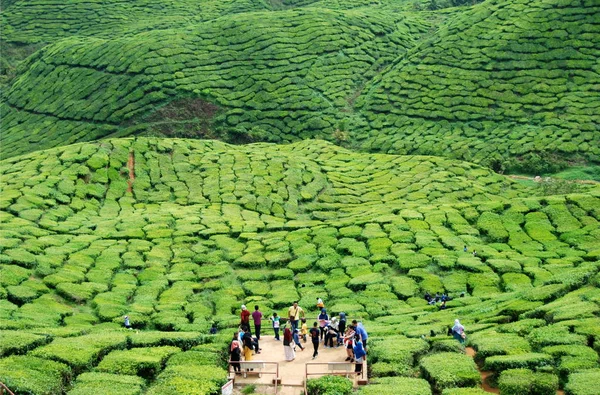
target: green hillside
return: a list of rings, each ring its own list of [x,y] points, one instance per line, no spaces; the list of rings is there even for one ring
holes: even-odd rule
[[[282,142],[330,134],[344,115],[340,110],[348,105],[347,97],[352,95],[359,83],[374,75],[379,67],[405,52],[415,38],[411,32],[427,28],[414,20],[398,14],[392,18],[375,11],[331,11],[313,9],[263,13],[241,14],[179,29],[159,30],[118,39],[68,38],[46,47],[28,60],[28,67],[7,92],[4,124],[6,130],[2,154],[7,156],[79,141],[88,141],[112,135],[122,136],[151,130],[168,136],[219,137],[235,141],[262,140]]]
[[[291,2],[191,2],[182,0],[169,4],[136,2],[70,3],[63,5],[17,1],[2,14],[8,46],[49,44],[21,64],[9,84],[3,105],[3,157],[110,136],[149,135],[172,137],[216,138],[232,142],[290,142],[308,138],[321,138],[363,150],[405,154],[432,154],[469,160],[501,170],[545,172],[576,164],[598,163],[600,140],[597,115],[600,101],[597,91],[600,7],[592,1],[487,1],[473,6],[428,11],[449,2],[380,1]]]
[[[582,186],[578,194],[535,197],[541,192],[469,163],[433,157],[353,153],[319,140],[286,145],[255,144],[238,147],[215,141],[137,138],[78,144],[1,161],[0,316],[0,380],[20,392],[59,393],[72,387],[73,394],[119,385],[133,386],[137,393],[160,393],[170,386],[194,383],[208,393],[220,384],[221,354],[229,335],[205,337],[212,320],[222,328],[236,326],[239,304],[257,303],[282,314],[292,299],[311,307],[316,296],[324,297],[330,311],[364,319],[371,335],[370,367],[372,377],[424,375],[411,385],[438,390],[475,385],[479,379],[470,359],[461,359],[457,342],[445,336],[447,326],[460,316],[482,363],[510,384],[515,366],[544,371],[554,383],[585,386],[597,380],[599,320],[600,189]],[[423,292],[446,292],[455,297],[444,311],[426,304]],[[465,369],[464,378],[449,381],[440,370],[450,358],[456,368]],[[406,378],[384,379],[375,388],[392,388]],[[120,329],[126,313],[139,334]],[[400,350],[390,353],[388,343],[393,340]],[[23,381],[19,377],[35,373],[36,380]],[[423,341],[432,329],[439,336]],[[210,375],[193,376],[209,368]]]
[[[372,84],[369,92],[358,99],[368,121],[359,133],[363,148],[381,152],[437,154],[479,162],[488,162],[493,158],[526,157],[533,152],[547,151],[573,160],[578,157],[596,161],[600,158],[600,140],[599,121],[600,98],[596,88],[600,80],[600,5],[594,1],[488,1],[462,13],[441,28],[436,36],[412,50]],[[506,167],[515,166],[508,161]]]
[[[324,298],[328,312],[362,320],[369,332],[368,386],[354,390],[352,395],[482,395],[481,371],[491,371],[488,382],[503,395],[594,394],[600,383],[600,4],[595,0],[181,0],[151,2],[146,0],[0,0],[0,380],[18,395],[189,394],[215,395],[226,377],[228,343],[239,322],[239,306],[259,304],[266,315],[276,310],[283,318],[295,299],[314,317],[316,297]],[[466,326],[466,346],[446,334],[457,317]],[[451,295],[446,309],[426,303],[425,292]],[[123,329],[123,316],[129,315],[134,331]],[[219,325],[219,335],[207,335],[212,323]]]

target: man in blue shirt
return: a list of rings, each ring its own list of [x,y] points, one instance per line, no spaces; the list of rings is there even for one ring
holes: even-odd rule
[[[352,322],[355,328],[355,332],[359,337],[365,350],[367,350],[367,343],[368,335],[362,323],[358,323],[357,320],[353,320]]]

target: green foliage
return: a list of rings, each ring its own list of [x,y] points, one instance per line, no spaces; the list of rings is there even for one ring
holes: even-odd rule
[[[480,376],[472,359],[466,355],[453,353],[439,353],[426,356],[420,360],[421,370],[425,378],[429,380],[437,391],[441,391],[447,388],[460,387],[472,387],[478,385],[481,380]],[[452,369],[447,369],[450,365]]]
[[[350,395],[352,392],[352,382],[346,378],[338,376],[325,376],[315,379],[311,379],[307,381],[307,395],[332,395],[336,394],[343,395]]]
[[[176,393],[183,393],[212,394],[217,392],[225,382],[226,372],[224,369],[218,367],[203,365],[192,365],[190,366],[180,365],[168,366],[156,379],[153,385],[148,389],[147,394],[156,395],[167,393],[173,391]]]
[[[32,355],[55,360],[65,363],[78,372],[90,368],[95,365],[100,357],[106,354],[111,350],[124,348],[127,344],[127,339],[126,334],[117,332],[100,332],[98,333],[75,337],[57,338],[53,340],[50,344],[38,348],[29,354]]]
[[[0,357],[4,357],[13,354],[24,354],[28,351],[46,343],[50,340],[47,336],[35,335],[37,334],[14,331],[0,331]]]
[[[161,346],[163,347],[137,348],[129,350],[121,350],[113,351],[106,356],[104,358],[97,367],[98,371],[117,374],[134,375],[138,375],[145,378],[151,378],[161,371],[166,361],[170,355],[180,352],[179,348],[171,346]]]
[[[73,387],[68,393],[70,395],[90,395],[99,394],[97,395],[109,394],[117,392],[121,394],[130,395],[140,395],[145,385],[145,380],[137,376],[90,372],[92,373],[84,373],[78,376]]]
[[[408,377],[388,377],[384,378],[379,378],[372,380],[370,380],[369,385],[361,387],[358,394],[365,395],[431,395],[431,389],[429,384],[426,380]]]
[[[565,387],[565,391],[570,395],[591,395],[595,393],[597,389],[600,384],[600,369],[593,369],[575,373],[574,373],[569,376],[569,380]]]
[[[539,394],[546,394],[555,393],[558,389],[558,377],[550,373],[544,373],[534,372],[528,369],[508,369],[501,372],[498,382],[498,386],[502,394],[512,395]]]
[[[11,357],[0,359],[0,380],[9,388],[16,393],[50,395],[64,392],[71,376],[71,370],[64,364],[40,358],[29,356],[11,356]]]
[[[524,354],[494,356],[486,358],[484,369],[487,370],[492,370],[498,372],[509,369],[534,369],[552,365],[553,363],[553,359],[550,355],[541,353],[522,353]]]

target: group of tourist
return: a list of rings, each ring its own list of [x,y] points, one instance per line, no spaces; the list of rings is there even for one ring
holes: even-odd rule
[[[368,334],[361,322],[354,320],[346,327],[346,315],[343,311],[338,316],[330,317],[321,298],[317,298],[317,307],[321,311],[309,330],[304,311],[295,300],[288,310],[288,321],[283,326],[283,336],[284,356],[286,361],[294,361],[297,346],[303,352],[306,347],[301,343],[307,343],[308,336],[313,346],[313,359],[317,358],[320,345],[326,348],[343,347],[346,351],[347,356],[345,361],[356,364],[355,372],[361,372],[364,359],[367,353]],[[251,361],[253,354],[261,354],[261,349],[259,345],[263,315],[258,305],[254,306],[254,312],[250,313],[244,304],[241,307],[239,331],[235,332],[230,347],[230,359],[235,372],[240,372],[240,362],[243,354],[244,361]],[[449,329],[449,334],[463,344],[466,337],[463,325],[456,319],[453,327]],[[280,341],[280,330],[283,322],[276,312],[269,319],[273,328],[275,340]],[[444,302],[449,299],[445,294],[432,296],[427,293],[425,297],[427,299]],[[250,316],[254,324],[254,337],[252,334],[250,326]]]
[[[321,342],[325,348],[344,347],[347,355],[346,361],[356,364],[355,372],[360,372],[367,352],[368,334],[363,325],[354,319],[350,325],[346,326],[346,315],[342,311],[338,316],[330,317],[321,298],[317,298],[317,307],[321,311],[309,330],[306,320],[306,314],[296,301],[289,307],[287,323],[283,324],[277,313],[269,317],[274,333],[275,340],[280,340],[280,330],[283,325],[283,336],[284,356],[286,361],[294,361],[297,347],[303,352],[306,347],[301,343],[307,343],[309,337],[313,347],[313,359],[317,358]],[[240,328],[234,335],[230,347],[230,359],[235,372],[240,372],[240,362],[243,355],[245,361],[252,361],[252,355],[262,353],[259,345],[263,315],[260,311],[258,306],[254,306],[255,310],[251,315],[246,306],[242,304],[240,316]],[[250,326],[250,316],[254,324],[254,337],[252,334]]]

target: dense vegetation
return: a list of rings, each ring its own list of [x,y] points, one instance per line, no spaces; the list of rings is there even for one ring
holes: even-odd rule
[[[374,152],[439,155],[481,163],[498,171],[511,170],[538,174],[555,172],[574,163],[598,162],[600,141],[597,112],[600,105],[597,58],[600,53],[600,7],[593,1],[487,1],[468,8],[446,8],[432,12],[431,2],[385,1],[345,1],[329,2],[295,1],[195,2],[180,0],[168,6],[143,1],[125,2],[53,4],[39,1],[15,1],[2,15],[9,47],[50,43],[25,61],[12,78],[1,109],[4,114],[3,157],[102,137],[147,134],[163,136],[213,138],[236,142],[262,141],[287,142],[316,137]]]
[[[540,382],[574,386],[597,380],[599,311],[600,195],[598,188],[582,186],[578,194],[536,197],[540,192],[472,164],[434,157],[354,153],[318,140],[286,145],[231,146],[221,142],[138,138],[109,140],[42,151],[2,161],[0,298],[1,360],[0,379],[21,392],[44,393],[40,388],[69,389],[78,394],[118,384],[153,393],[197,376],[187,365],[220,366],[218,353],[229,336],[206,337],[211,321],[223,328],[236,326],[239,305],[257,303],[282,314],[292,299],[311,307],[316,296],[324,297],[330,310],[362,318],[371,332],[371,375],[412,377],[420,370],[423,378],[406,387],[421,388],[428,381],[435,391],[478,385],[479,379],[471,358],[460,356],[458,343],[444,334],[456,316],[463,320],[481,364],[499,374],[502,385],[513,388],[519,373],[510,369],[529,369],[540,373]],[[425,303],[423,292],[448,292],[455,297],[444,311]],[[138,334],[121,329],[124,314],[128,314]],[[21,382],[19,377],[35,370],[40,381]],[[212,389],[219,384],[204,377],[197,385]],[[443,367],[451,360],[455,376],[445,375]],[[439,336],[422,340],[432,330]],[[396,388],[383,380],[378,386]]]
[[[242,303],[282,314],[294,299],[310,310],[316,297],[324,298],[330,311],[362,319],[369,332],[369,386],[352,391],[346,379],[323,378],[312,381],[310,391],[388,395],[482,395],[480,369],[492,371],[491,382],[504,394],[593,394],[600,385],[600,188],[597,183],[514,181],[497,173],[508,171],[536,174],[560,173],[566,180],[600,179],[600,5],[594,0],[261,0],[88,1],[0,0],[2,29],[0,63],[0,380],[18,394],[214,394],[225,380],[225,349]],[[465,324],[474,359],[446,331],[457,317]],[[426,304],[423,293],[446,292],[453,297],[445,310]],[[213,321],[222,330],[218,336],[206,335]],[[135,331],[122,328],[127,313]]]

